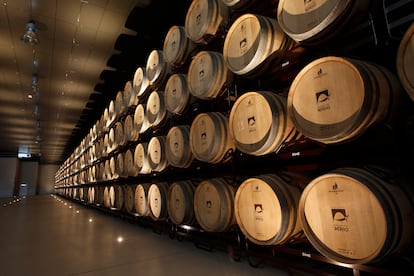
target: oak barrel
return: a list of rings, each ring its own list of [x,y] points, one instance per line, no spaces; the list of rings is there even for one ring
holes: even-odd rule
[[[150,211],[149,209],[148,196],[148,192],[151,184],[149,183],[141,183],[136,186],[134,199],[135,197],[135,209],[137,214],[141,216],[149,216]]]
[[[165,104],[164,97],[165,92],[163,91],[155,90],[150,93],[150,94],[147,100],[146,109],[146,115],[149,125],[152,129],[159,128],[161,128],[168,120],[169,115]]]
[[[234,210],[234,196],[235,192],[234,187],[229,184],[222,178],[214,178],[202,181],[197,186],[194,195],[194,210],[197,222],[205,231],[212,232],[222,232],[226,231],[235,223]]]
[[[375,262],[390,254],[401,251],[413,242],[414,238],[413,208],[407,195],[397,183],[393,183],[390,179],[383,179],[371,171],[359,168],[341,168],[319,176],[310,182],[303,191],[299,205],[299,215],[303,229],[310,242],[320,253],[333,260],[344,263],[357,264]]]
[[[128,176],[134,176],[132,177],[138,176],[139,172],[139,169],[137,165],[135,164],[134,159],[134,149],[129,149],[125,152],[124,156],[124,160],[125,174]]]
[[[170,113],[175,114],[181,114],[185,113],[189,106],[192,101],[193,97],[189,90],[187,82],[187,74],[172,74],[168,79],[165,88],[164,96],[164,100],[166,108]]]
[[[226,88],[230,86],[233,81],[233,73],[226,67],[222,53],[214,51],[200,51],[195,55],[190,64],[187,77],[188,87],[192,95],[199,99],[208,100],[220,97],[226,90]]]
[[[237,223],[244,234],[251,242],[261,245],[270,245],[283,244],[288,242],[302,233],[302,228],[297,214],[298,210],[298,205],[301,193],[300,189],[296,186],[290,184],[281,177],[275,174],[267,174],[245,179],[236,191],[234,206],[235,204],[235,214]]]
[[[276,19],[260,15],[246,13],[242,15],[235,20],[232,24],[225,39],[223,50],[223,56],[226,66],[235,74],[251,78],[255,78],[264,73],[273,62],[282,58],[284,53],[296,44],[280,27]]]
[[[394,74],[383,67],[379,65],[363,61],[347,58],[328,56],[313,61],[303,68],[295,78],[289,90],[287,102],[288,113],[299,132],[312,139],[325,143],[338,143],[358,137],[363,133],[373,124],[379,124],[385,121],[393,108],[394,99],[399,94],[400,86],[398,80]]]
[[[167,168],[169,164],[166,155],[166,136],[153,136],[150,140],[148,144],[148,161],[150,169],[155,172],[159,172],[163,171]]]
[[[195,158],[201,161],[211,163],[218,163],[227,161],[230,156],[229,153],[235,151],[235,146],[228,130],[228,117],[219,112],[208,112],[204,113],[201,113],[196,116],[191,125],[190,132],[190,148]]]
[[[128,141],[137,141],[139,138],[139,132],[137,128],[135,128],[134,120],[134,116],[130,114],[129,114],[125,117],[124,126],[125,139],[128,143]]]
[[[188,180],[178,181],[172,183],[169,188],[168,192],[167,209],[169,217],[174,224],[179,225],[189,225],[193,224],[195,220],[194,207],[194,199],[195,185],[192,181]]]
[[[151,184],[148,192],[148,196],[149,210],[150,210],[149,214],[152,219],[158,221],[166,220],[168,217],[167,205],[168,193],[169,186],[167,182],[160,182]]]
[[[169,164],[175,167],[184,168],[188,168],[191,164],[194,158],[190,146],[190,126],[186,125],[178,125],[172,127],[168,132],[166,138],[166,147],[165,151],[167,160]]]
[[[164,54],[162,50],[152,50],[149,55],[147,59],[146,68],[146,75],[149,81],[149,85],[152,89],[156,89],[160,88],[167,79],[171,71],[171,66],[165,59]]]
[[[135,148],[134,155],[134,162],[136,167],[137,167],[139,174],[148,174],[151,172],[151,168],[148,161],[148,143],[146,142],[141,142],[143,143],[138,143]]]
[[[398,48],[397,59],[396,65],[399,78],[404,88],[412,100],[414,101],[414,24],[413,22],[405,33],[402,39]]]
[[[286,97],[274,93],[269,91],[258,91],[254,92],[246,92],[238,98],[231,109],[229,120],[229,132],[237,148],[242,152],[253,155],[264,155],[278,151],[284,142],[288,142],[300,136],[297,131],[287,112],[286,103]]]
[[[109,194],[110,208],[116,210],[122,210],[124,205],[124,193],[123,186],[119,185],[112,185],[109,190]]]
[[[134,93],[136,96],[136,101],[134,101],[135,105],[139,103],[139,98],[144,96],[150,91],[149,86],[149,81],[147,77],[146,70],[144,67],[138,67],[135,72],[134,74],[133,83],[133,87]]]
[[[141,134],[145,132],[150,128],[150,123],[149,125],[148,119],[146,115],[146,109],[145,105],[141,104],[138,104],[135,109],[134,114],[134,129],[136,129],[137,130],[139,134]]]
[[[197,44],[189,38],[186,34],[184,26],[176,25],[172,25],[168,31],[164,39],[163,48],[163,52],[165,56],[166,61],[170,63],[173,67],[181,67],[186,63],[193,51],[195,51]]]
[[[124,204],[126,212],[131,213],[136,213],[135,204],[135,194],[136,186],[138,185],[126,185],[124,188]]]

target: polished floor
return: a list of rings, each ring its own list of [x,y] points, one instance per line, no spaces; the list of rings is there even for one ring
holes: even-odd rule
[[[156,233],[147,227],[142,226],[92,208],[52,195],[44,195],[18,199],[0,199],[0,276],[27,275],[118,275],[198,275],[253,275],[257,276],[266,275],[287,275],[288,273],[271,266],[252,268],[246,260],[235,261],[223,251],[214,251],[210,252],[196,247],[191,241],[172,239],[167,235]]]

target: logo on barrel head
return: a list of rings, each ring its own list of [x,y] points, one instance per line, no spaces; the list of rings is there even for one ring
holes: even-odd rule
[[[331,209],[332,217],[334,221],[347,221],[347,219],[349,215],[346,214],[346,210],[344,209]]]
[[[254,204],[254,208],[256,213],[262,213],[263,212],[263,208],[262,204]]]
[[[304,0],[304,7],[305,11],[308,11],[316,6],[316,2],[313,0]]]
[[[315,95],[316,99],[317,110],[320,111],[329,110],[330,108],[329,99],[330,95],[328,90],[324,90],[319,92],[318,91]]]

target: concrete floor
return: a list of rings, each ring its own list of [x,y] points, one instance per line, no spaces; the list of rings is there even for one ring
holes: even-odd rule
[[[245,259],[237,263],[223,251],[216,251],[210,252],[198,248],[190,241],[179,241],[175,239],[170,239],[168,235],[155,233],[149,229],[138,224],[134,224],[103,212],[53,195],[46,195],[25,198],[20,200],[0,199],[0,276],[27,275],[130,275],[221,275],[253,275],[257,276],[274,275],[287,275],[287,273],[269,265],[259,269],[251,267]]]

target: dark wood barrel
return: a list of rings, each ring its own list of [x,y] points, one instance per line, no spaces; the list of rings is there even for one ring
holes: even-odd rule
[[[312,139],[328,144],[341,142],[358,137],[374,123],[379,124],[385,121],[394,108],[392,104],[400,93],[400,85],[395,75],[383,67],[379,65],[359,60],[330,56],[317,59],[305,66],[295,78],[289,90],[287,105],[289,115],[300,133]]]
[[[253,155],[265,155],[279,150],[283,143],[288,142],[300,136],[297,131],[287,112],[286,103],[286,97],[274,93],[269,91],[259,91],[255,92],[246,92],[237,99],[231,110],[229,120],[229,131],[237,148],[242,152]]]
[[[168,132],[166,138],[166,157],[169,164],[175,167],[184,168],[188,168],[191,164],[194,158],[190,146],[190,126],[186,125],[178,125],[172,127]]]
[[[414,101],[414,24],[413,22],[406,32],[401,41],[398,49],[396,65],[399,78],[404,88],[412,100]]]
[[[230,28],[225,40],[223,50],[223,56],[226,66],[235,74],[251,78],[256,78],[265,72],[271,63],[282,58],[283,54],[290,49],[296,44],[280,27],[276,19],[274,18],[248,13],[242,15],[235,20]]]
[[[166,136],[153,136],[150,140],[148,144],[148,160],[149,166],[151,169],[151,171],[157,172],[161,172],[165,170],[168,166],[169,165],[168,160],[166,156]]]
[[[164,54],[162,50],[154,50],[150,52],[150,53],[147,59],[146,68],[146,75],[149,81],[149,85],[153,90],[161,87],[167,79],[172,70],[171,66],[165,59]]]
[[[236,220],[240,228],[246,237],[255,244],[264,245],[270,245],[283,244],[288,242],[294,238],[300,236],[302,232],[302,228],[297,215],[298,209],[298,205],[301,193],[299,188],[290,184],[276,174],[268,174],[249,178],[243,181],[237,190],[235,197],[235,212]]]
[[[187,80],[189,89],[191,94],[197,98],[205,100],[210,100],[222,96],[228,86],[229,87],[233,81],[233,73],[226,67],[222,53],[211,51],[200,51],[193,58],[189,66]]]
[[[180,67],[184,65],[190,57],[191,53],[196,50],[197,44],[189,38],[186,34],[184,26],[172,25],[168,31],[165,37],[163,45],[163,51],[166,61],[170,63],[173,67]]]
[[[205,231],[212,232],[223,232],[228,230],[235,223],[234,210],[234,196],[235,192],[234,187],[230,185],[222,178],[212,178],[214,179],[205,180],[199,183],[196,188],[194,195],[194,210],[197,222]]]
[[[136,104],[138,104],[139,100],[139,98],[144,97],[150,90],[149,85],[149,81],[147,77],[146,70],[144,67],[138,67],[135,72],[134,74],[133,83],[133,89],[137,99],[136,100]]]
[[[195,158],[201,161],[211,163],[217,163],[224,162],[229,158],[228,153],[233,152],[236,148],[228,130],[228,117],[221,113],[217,112],[208,112],[204,113],[201,113],[194,118],[190,130],[190,148]]]
[[[186,35],[193,41],[199,44],[203,44],[205,45],[211,43],[215,38],[218,39],[223,35],[227,27],[230,17],[229,18],[230,13],[229,8],[220,0],[193,0],[187,12],[185,20],[185,26]]]
[[[149,207],[148,196],[148,192],[151,184],[149,183],[141,183],[136,186],[135,193],[135,210],[138,215],[143,216],[149,216],[150,212]]]
[[[173,182],[170,186],[168,191],[168,195],[167,208],[169,217],[172,222],[177,225],[190,225],[195,222],[194,205],[194,200],[195,184],[189,180],[179,181]]]
[[[168,218],[167,204],[168,196],[168,192],[169,186],[167,182],[161,182],[157,183],[153,183],[150,187],[148,193],[149,214],[152,219],[158,221],[162,221]]]
[[[315,178],[307,185],[302,194],[299,205],[299,215],[304,232],[314,247],[322,254],[335,261],[353,264],[359,264],[379,261],[390,254],[406,250],[408,245],[412,245],[414,238],[413,207],[408,196],[398,184],[393,182],[390,178],[384,179],[371,171],[358,168],[340,168]]]

